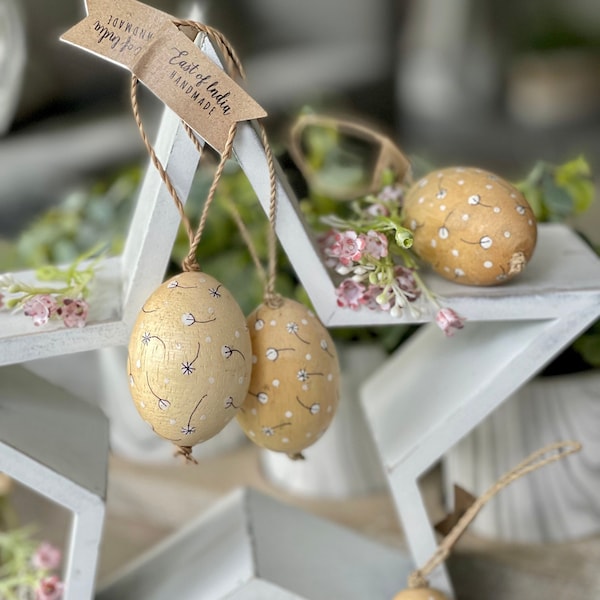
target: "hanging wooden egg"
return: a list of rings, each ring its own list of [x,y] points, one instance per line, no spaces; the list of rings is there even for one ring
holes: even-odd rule
[[[179,446],[187,449],[214,436],[233,418],[246,397],[252,364],[250,338],[244,315],[236,301],[227,289],[214,278],[202,272],[184,272],[167,280],[149,297],[136,320],[130,337],[128,361],[130,390],[137,410],[157,434]]]
[[[393,600],[449,600],[447,596],[441,592],[428,587],[420,587],[418,588],[413,588],[404,590],[395,595]]]
[[[537,228],[535,216],[525,198],[513,185],[494,174],[477,168],[457,167],[433,171],[412,186],[405,198],[403,211],[406,225],[414,234],[413,250],[440,275],[457,283],[482,286],[495,285],[509,280],[522,271],[531,258],[536,244]]]
[[[259,446],[273,451],[285,453],[294,458],[300,458],[303,450],[318,440],[328,428],[337,409],[339,398],[340,372],[336,349],[329,333],[314,313],[302,304],[286,298],[277,309],[262,303],[247,319],[252,345],[252,374],[247,398],[237,416],[238,422],[248,437]]]

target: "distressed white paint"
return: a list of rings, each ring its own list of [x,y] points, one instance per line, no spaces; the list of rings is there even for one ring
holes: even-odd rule
[[[362,387],[361,400],[413,558],[418,565],[423,565],[431,556],[436,546],[436,540],[418,487],[420,478],[451,448],[600,316],[600,260],[567,226],[552,225],[540,228],[540,242],[534,259],[522,278],[513,284],[497,288],[467,288],[458,296],[456,286],[444,283],[442,287],[451,306],[470,318],[465,328],[447,340],[434,324],[425,325],[387,361]],[[452,586],[444,569],[440,567],[434,576],[436,586],[452,595]]]
[[[67,558],[64,576],[66,583],[65,600],[83,600],[93,596],[96,569],[104,519],[108,453],[108,421],[100,410],[87,404],[32,374],[20,366],[11,366],[0,369],[0,470],[19,482],[69,510],[73,515],[69,545],[65,552]]]
[[[240,600],[330,600],[337,598],[348,600],[387,600],[404,587],[411,567],[408,560],[398,551],[376,543],[352,531],[285,504],[251,489],[238,489],[193,522],[152,549],[129,566],[98,591],[96,600],[163,600],[168,597],[183,600],[218,600],[226,598]]]

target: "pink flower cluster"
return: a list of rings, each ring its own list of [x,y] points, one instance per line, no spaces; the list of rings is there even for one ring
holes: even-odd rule
[[[24,303],[23,309],[26,316],[32,317],[35,326],[40,326],[44,325],[52,318],[58,318],[62,319],[65,326],[69,328],[80,327],[85,326],[89,309],[88,303],[82,299],[63,298],[60,302],[53,296],[49,294],[35,295]]]
[[[35,596],[36,600],[62,600],[64,589],[64,584],[57,575],[48,573],[60,567],[62,556],[60,549],[53,545],[47,542],[40,543],[31,559],[33,567],[42,572],[42,576],[35,590]]]
[[[352,230],[341,232],[333,229],[328,231],[322,239],[323,250],[326,257],[333,260],[328,261],[329,266],[339,271],[340,264],[343,267],[351,267],[355,263],[359,263],[363,257],[370,257],[376,260],[387,256],[388,252],[388,240],[384,234],[371,230],[365,234],[356,232]],[[340,269],[345,272],[344,268]]]

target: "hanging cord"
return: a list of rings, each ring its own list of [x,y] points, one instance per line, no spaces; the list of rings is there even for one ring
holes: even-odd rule
[[[445,561],[453,547],[479,512],[492,497],[505,487],[523,476],[537,469],[581,450],[581,443],[573,441],[565,441],[551,444],[533,453],[512,469],[499,478],[490,488],[473,503],[443,540],[433,555],[422,568],[417,569],[410,574],[408,580],[408,585],[410,589],[428,587],[427,578],[433,570]]]

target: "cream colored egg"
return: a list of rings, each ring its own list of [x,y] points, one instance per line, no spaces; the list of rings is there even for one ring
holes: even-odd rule
[[[237,416],[238,422],[251,441],[264,448],[298,457],[303,450],[318,440],[330,425],[338,406],[340,375],[337,353],[329,333],[312,311],[296,301],[285,299],[280,307],[274,308],[261,304],[247,319],[252,345],[253,361],[252,374],[247,398]]]
[[[158,435],[183,448],[189,448],[214,436],[233,418],[246,397],[252,365],[250,337],[243,313],[230,292],[211,276],[197,272],[184,272],[164,282],[147,300],[134,325],[129,342],[128,369],[130,390],[137,410]]]
[[[413,250],[439,274],[447,279],[463,284],[484,286],[500,284],[511,279],[522,271],[531,258],[536,244],[537,228],[535,216],[523,195],[511,184],[490,172],[475,168],[455,167],[431,172],[411,187],[404,201],[404,212],[405,224],[414,234]]]
[[[406,589],[395,595],[393,600],[448,600],[447,596],[441,592],[431,588],[425,587],[418,587],[420,588]]]

